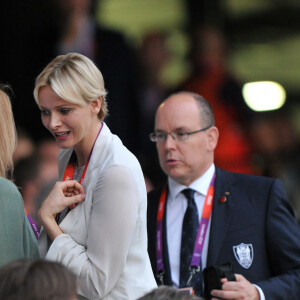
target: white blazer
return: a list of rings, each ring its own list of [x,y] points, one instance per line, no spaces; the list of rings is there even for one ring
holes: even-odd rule
[[[157,286],[153,275],[147,251],[147,235],[146,222],[147,196],[143,174],[139,163],[135,156],[125,147],[117,136],[112,134],[104,122],[103,127],[99,136],[96,141],[92,155],[82,184],[86,194],[85,201],[81,203],[71,210],[59,225],[64,234],[60,235],[51,243],[47,237],[46,231],[42,230],[39,240],[39,247],[41,255],[47,259],[60,262],[68,267],[78,278],[78,299],[136,299]],[[73,150],[73,148],[60,151],[59,159],[59,168],[60,178],[61,180]]]

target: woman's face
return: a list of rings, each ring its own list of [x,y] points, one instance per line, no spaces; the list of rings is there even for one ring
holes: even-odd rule
[[[88,144],[92,130],[91,130],[94,126],[94,122],[99,122],[97,115],[98,109],[94,107],[93,103],[88,104],[85,106],[80,106],[66,101],[57,95],[50,86],[43,86],[39,92],[39,107],[41,111],[41,117],[43,125],[51,132],[60,148],[67,148]]]

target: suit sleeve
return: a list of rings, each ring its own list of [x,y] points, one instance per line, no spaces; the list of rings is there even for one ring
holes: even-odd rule
[[[295,300],[299,299],[300,291],[300,229],[294,217],[294,212],[287,199],[284,189],[284,187],[280,180],[275,180],[270,192],[266,220],[268,256],[272,271],[273,276],[267,280],[256,283],[264,292],[266,299],[270,299],[285,300],[283,299]]]

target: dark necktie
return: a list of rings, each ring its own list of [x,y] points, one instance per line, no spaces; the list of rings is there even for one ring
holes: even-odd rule
[[[186,287],[190,276],[190,271],[189,269],[193,253],[196,238],[199,227],[199,223],[198,210],[194,199],[194,195],[195,191],[190,189],[186,189],[182,191],[188,201],[188,205],[184,216],[182,228],[181,250],[180,257],[180,287]],[[202,287],[201,270],[194,275],[190,286],[194,286],[195,293],[198,295],[202,295]]]

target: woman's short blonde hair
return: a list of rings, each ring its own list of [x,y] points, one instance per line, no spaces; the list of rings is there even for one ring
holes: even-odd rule
[[[13,152],[15,151],[17,140],[16,129],[10,100],[8,96],[0,86],[0,176],[5,178],[6,177],[11,177],[13,169]]]
[[[60,55],[50,62],[36,79],[34,91],[34,96],[35,100],[39,105],[39,89],[45,86],[50,86],[57,95],[66,101],[83,106],[84,106],[100,97],[102,98],[102,104],[101,109],[98,115],[99,119],[103,121],[108,112],[106,99],[107,91],[105,90],[103,77],[100,71],[92,61],[83,55],[76,53],[70,53],[65,55]]]

